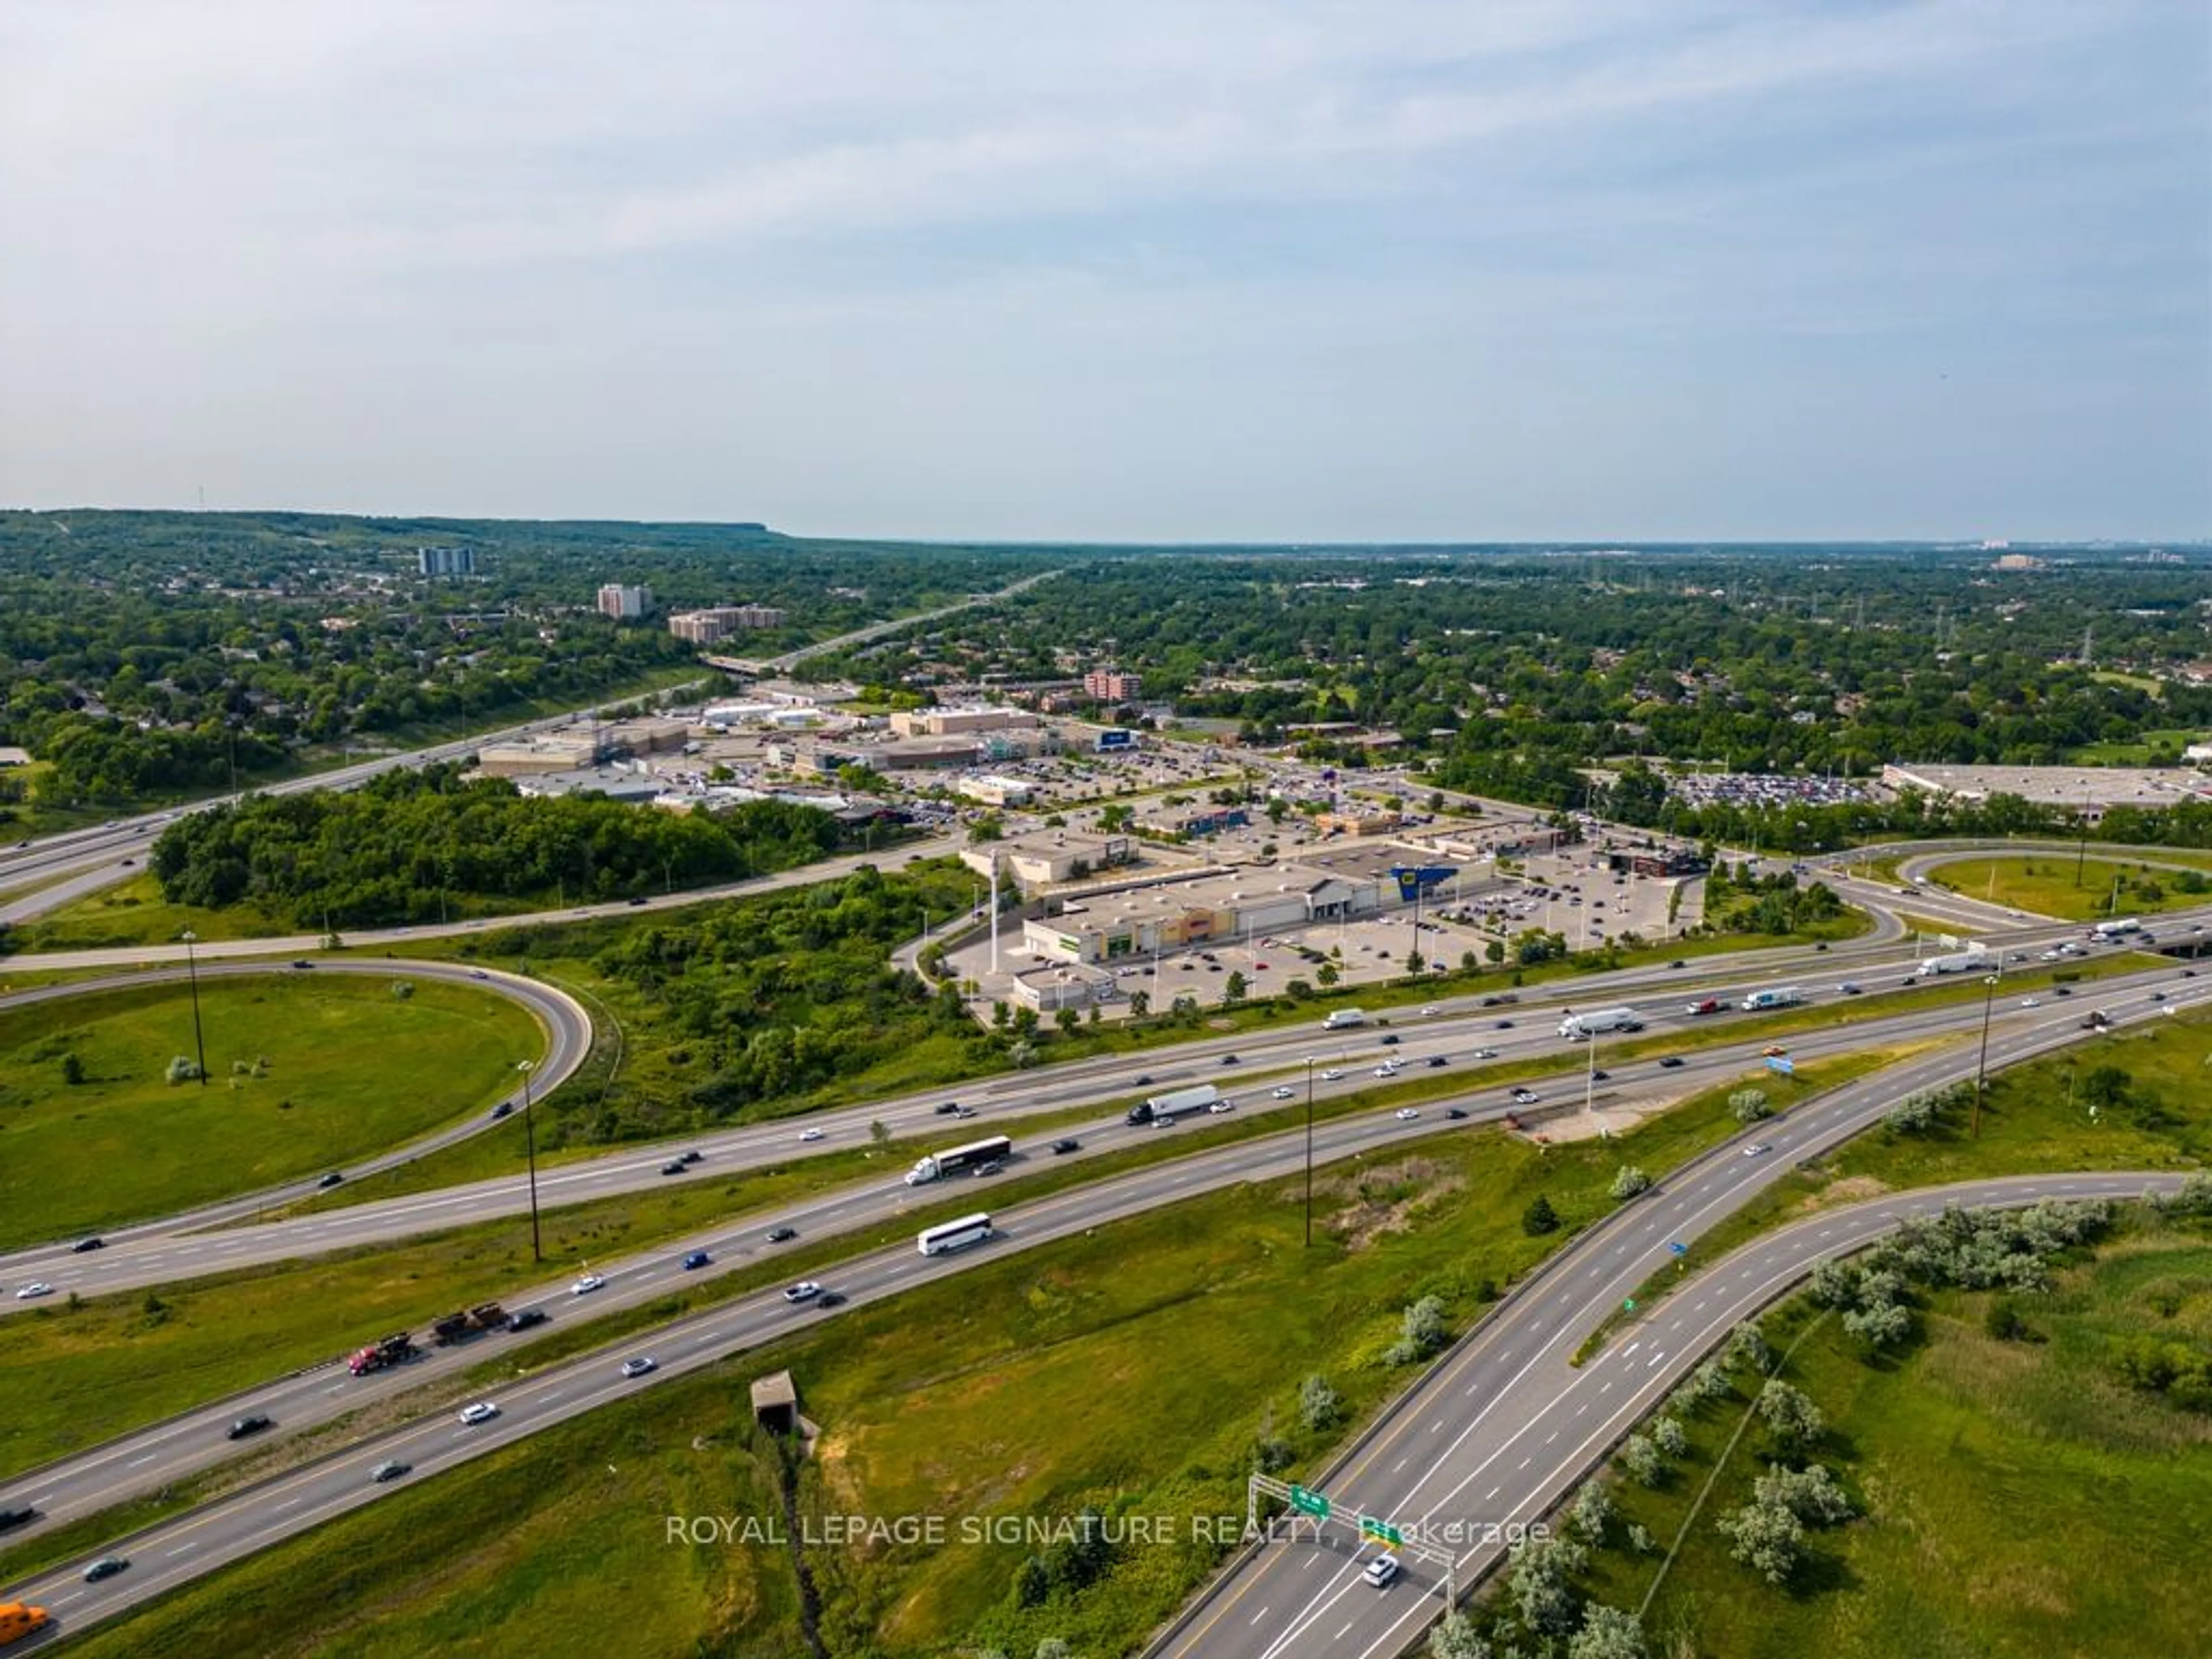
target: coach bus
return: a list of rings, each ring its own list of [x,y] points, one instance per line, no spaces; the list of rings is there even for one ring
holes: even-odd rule
[[[993,1236],[992,1218],[987,1213],[976,1213],[924,1230],[917,1236],[921,1255],[930,1256],[955,1250],[988,1239]]]

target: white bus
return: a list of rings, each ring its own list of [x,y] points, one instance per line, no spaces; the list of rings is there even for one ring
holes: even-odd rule
[[[920,1253],[927,1256],[949,1252],[988,1239],[993,1234],[991,1217],[987,1213],[976,1213],[924,1230],[917,1236]]]

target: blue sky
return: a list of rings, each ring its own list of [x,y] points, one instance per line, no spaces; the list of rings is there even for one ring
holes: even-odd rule
[[[2190,0],[1457,3],[737,3],[232,0],[213,6],[14,0],[0,32],[0,503],[309,507],[391,514],[757,519],[805,534],[1151,540],[2212,536],[2212,13]]]

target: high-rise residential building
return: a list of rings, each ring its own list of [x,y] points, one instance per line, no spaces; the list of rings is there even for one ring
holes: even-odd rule
[[[1136,701],[1140,696],[1141,675],[1115,668],[1092,669],[1085,675],[1083,684],[1085,694],[1105,702],[1120,702]]]
[[[750,605],[718,607],[673,614],[668,618],[671,633],[692,644],[712,645],[740,630],[775,628],[783,625],[787,613],[780,608]]]
[[[646,615],[653,607],[653,596],[648,586],[605,583],[598,590],[597,610],[600,614],[618,620],[635,620]]]
[[[467,547],[441,546],[425,546],[417,548],[418,574],[424,577],[448,577],[473,575],[475,572],[474,550]]]

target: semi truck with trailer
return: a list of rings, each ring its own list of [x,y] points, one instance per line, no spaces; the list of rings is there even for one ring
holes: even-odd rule
[[[1012,1144],[1009,1137],[1000,1135],[921,1157],[903,1178],[905,1185],[915,1186],[928,1183],[951,1175],[1004,1160],[1012,1154]]]
[[[409,1333],[400,1333],[381,1339],[379,1342],[366,1346],[348,1357],[348,1369],[354,1376],[364,1375],[404,1363],[416,1357],[418,1352]]]
[[[1126,1121],[1132,1126],[1170,1124],[1180,1117],[1207,1111],[1223,1097],[1218,1087],[1207,1083],[1149,1097],[1127,1113]]]
[[[1993,959],[1985,947],[1976,945],[1968,949],[1928,957],[1921,962],[1916,970],[1917,976],[1923,978],[1936,977],[1950,974],[1976,971],[1989,964]]]
[[[1801,1004],[1805,999],[1798,988],[1793,986],[1763,989],[1751,993],[1739,1004],[1742,1010],[1753,1012],[1771,1010],[1792,1006]]]
[[[1613,1032],[1634,1032],[1643,1030],[1643,1022],[1632,1007],[1620,1006],[1567,1015],[1559,1024],[1559,1035],[1571,1041],[1581,1041],[1600,1034]]]

